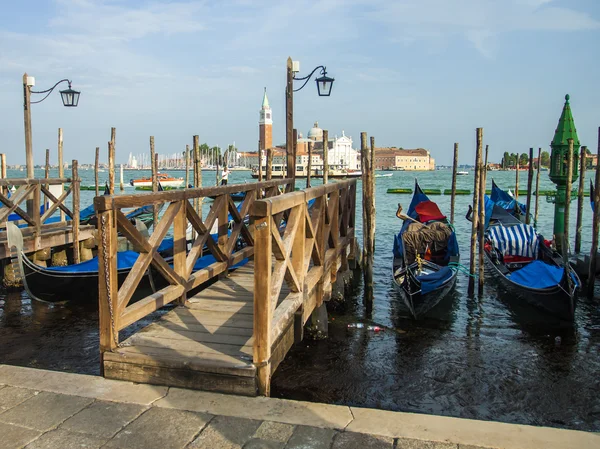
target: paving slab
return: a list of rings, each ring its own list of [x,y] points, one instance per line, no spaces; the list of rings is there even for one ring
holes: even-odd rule
[[[260,425],[261,421],[242,418],[223,416],[216,416],[192,443],[187,447],[192,448],[208,448],[231,449],[241,449],[253,436]]]
[[[257,438],[253,438],[244,445],[243,449],[284,449],[284,443],[274,441],[258,439]]]
[[[45,392],[41,392],[18,405],[1,414],[0,415],[0,420],[6,423],[18,425],[42,431],[50,430],[58,425],[94,401],[93,399]]]
[[[147,407],[135,404],[120,403],[101,401],[97,401],[65,421],[60,428],[65,430],[87,434],[107,439],[112,437],[124,427],[140,415]]]
[[[296,427],[291,437],[286,444],[285,449],[329,449],[331,446],[333,438],[337,432],[336,430],[305,426],[296,426]]]
[[[377,434],[392,437],[411,438],[419,440],[434,441],[492,448],[531,449],[551,449],[600,447],[600,434],[594,433],[544,427],[538,427],[487,421],[482,421],[411,413],[407,413],[351,407],[355,419],[347,427],[348,431]]]
[[[32,389],[112,401],[134,403],[145,405],[149,405],[166,394],[169,388],[142,384],[136,384],[129,382],[111,380],[96,376],[59,372],[6,365],[0,365],[0,383],[13,386]]]
[[[286,443],[292,435],[294,430],[294,426],[293,425],[270,421],[264,421],[257,430],[254,436],[256,438],[266,440],[279,442]]]
[[[41,435],[41,432],[35,430],[0,422],[0,437],[3,449],[13,449],[21,448]]]
[[[176,410],[164,409],[153,407],[124,428],[112,439],[107,443],[107,447],[130,449],[178,449],[183,448],[194,439],[213,417],[207,414]]]
[[[78,448],[93,449],[99,449],[108,440],[105,438],[100,438],[89,435],[85,435],[80,433],[74,433],[59,429],[44,434],[30,444],[26,446],[26,449],[74,449]]]
[[[458,449],[458,444],[454,443],[439,442],[433,441],[428,441],[409,438],[399,438],[397,441],[397,449]]]
[[[9,386],[5,386],[4,388],[0,389],[0,413],[1,413],[23,402],[38,393],[37,391],[29,389],[22,388]]]
[[[392,438],[381,436],[348,432],[343,432],[336,435],[333,442],[332,449],[392,449],[394,441]]]
[[[154,406],[201,412],[205,412],[216,415],[234,416],[260,420],[281,422],[291,424],[341,429],[345,428],[352,419],[349,407],[344,406],[304,402],[262,397],[244,397],[215,393],[188,390],[176,388],[171,388],[167,396],[157,401]]]

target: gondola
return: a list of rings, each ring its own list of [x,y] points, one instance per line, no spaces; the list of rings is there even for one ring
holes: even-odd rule
[[[550,244],[531,225],[522,223],[505,209],[487,198],[486,205],[486,223],[484,253],[487,266],[492,268],[492,276],[506,287],[511,296],[566,321],[573,321],[576,305],[577,291],[580,285],[580,280],[569,264],[565,264],[561,255],[551,248]],[[471,220],[471,208],[466,219]]]
[[[402,215],[400,204],[396,215],[404,221],[399,233],[394,238],[393,282],[412,316],[416,319],[423,315],[439,303],[451,290],[455,284],[457,273],[456,265],[460,259],[459,249],[454,230],[447,219],[440,211],[436,203],[432,202],[423,192],[416,181],[414,194],[406,215]]]
[[[244,200],[246,196],[246,192],[235,192],[237,193],[233,193],[229,194],[229,195],[233,201],[242,201]],[[216,194],[208,197],[213,200],[217,198]]]
[[[594,194],[595,196],[594,189],[594,185],[592,180],[590,178],[590,203],[593,213],[595,208],[594,203],[595,205],[594,198]]]
[[[521,221],[525,221],[525,219],[527,212],[527,208],[525,204],[519,202],[512,196],[507,192],[499,188],[492,178],[492,186],[490,198],[493,203],[499,206],[517,218]]]

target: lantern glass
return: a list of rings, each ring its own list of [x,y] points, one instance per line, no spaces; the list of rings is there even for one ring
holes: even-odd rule
[[[64,107],[77,107],[79,99],[80,93],[80,92],[74,90],[69,87],[69,89],[64,90],[60,92]]]
[[[323,76],[316,78],[317,87],[319,96],[330,96],[331,91],[334,80],[333,78],[328,77],[324,74]]]

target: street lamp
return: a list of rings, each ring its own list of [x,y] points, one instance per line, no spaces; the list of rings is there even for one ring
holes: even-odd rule
[[[35,85],[35,78],[24,73],[23,78],[24,102],[24,122],[25,136],[26,154],[27,178],[34,178],[34,167],[32,147],[31,113],[30,108],[31,104],[41,103],[51,94],[58,85],[64,82],[68,82],[68,88],[64,90],[60,91],[62,102],[65,107],[76,107],[78,104],[80,92],[72,89],[70,80],[66,79],[62,79],[49,89],[41,91],[34,91],[30,89]],[[31,101],[31,94],[47,94],[38,101]]]
[[[321,69],[321,76],[316,78],[317,90],[319,96],[330,96],[334,80],[334,78],[328,77],[325,66],[318,66],[308,75],[304,77],[295,77],[299,70],[299,61],[294,61],[288,56],[287,65],[286,102],[286,148],[287,176],[295,181],[296,154],[294,150],[293,133],[293,92],[299,91],[307,85],[313,75],[317,70]],[[305,82],[299,88],[293,89],[293,80]],[[294,190],[294,184],[292,184],[290,189]]]

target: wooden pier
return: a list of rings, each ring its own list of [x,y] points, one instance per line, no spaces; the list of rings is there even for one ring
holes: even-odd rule
[[[95,203],[98,214],[100,285],[100,336],[102,369],[105,377],[147,383],[251,395],[269,395],[271,376],[294,343],[302,340],[304,324],[327,297],[339,271],[348,270],[348,260],[354,258],[356,245],[354,234],[356,181],[350,180],[290,193],[291,179],[255,183],[124,196],[97,197]],[[149,238],[145,238],[124,218],[121,208],[167,203],[166,210]],[[119,285],[116,273],[116,240],[119,231],[142,253],[126,280]],[[129,303],[133,293],[150,265],[163,276],[168,286],[134,303]],[[174,300],[179,306],[121,343],[118,332]],[[173,265],[169,264],[156,250],[172,225],[174,241]],[[192,205],[197,198],[216,197],[204,221]],[[193,267],[205,246],[216,261],[204,269],[194,271]],[[197,234],[190,250],[186,250],[186,230],[189,222]],[[230,195],[242,191],[247,193],[238,211]],[[216,222],[218,230],[217,238],[211,237],[210,230]],[[230,272],[238,263],[246,261],[242,266]]]
[[[59,246],[70,245],[75,241],[82,241],[95,236],[95,226],[79,226],[79,179],[77,175],[73,178],[31,179],[0,179],[0,228],[5,230],[7,220],[11,214],[17,214],[17,224],[23,224],[22,231],[24,242],[24,253],[30,253],[45,249]],[[0,260],[16,256],[15,251],[10,249],[7,241],[6,232],[0,232]],[[60,186],[66,184],[70,185],[56,197],[51,186]],[[48,220],[60,211],[62,219],[48,224]],[[71,196],[74,205],[69,208],[66,201]],[[12,186],[17,190],[9,196],[8,191]]]

